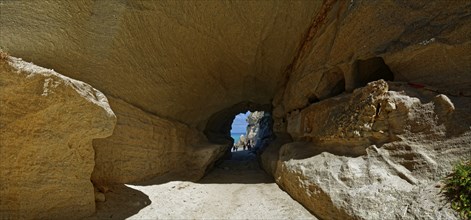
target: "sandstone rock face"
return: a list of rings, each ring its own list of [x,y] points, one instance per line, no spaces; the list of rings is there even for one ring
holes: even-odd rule
[[[279,152],[282,146],[293,141],[291,137],[288,133],[277,133],[276,135],[275,133],[276,139],[271,142],[270,143],[268,147],[264,149],[263,150],[259,156],[259,162],[261,166],[267,173],[273,175],[271,176],[276,176],[276,171],[279,161]]]
[[[288,117],[288,131],[296,142],[286,144],[281,147],[275,173],[276,181],[295,198],[321,218],[336,219],[392,219],[396,218],[409,219],[423,218],[430,219],[446,219],[455,218],[454,213],[445,207],[438,195],[440,190],[434,187],[443,176],[449,171],[452,164],[462,159],[471,158],[471,135],[469,109],[471,105],[470,98],[449,96],[424,89],[416,89],[405,83],[394,82],[390,83],[381,80],[370,83],[365,87],[356,90],[351,94],[347,94],[316,103]]]
[[[285,70],[292,60],[309,24],[323,1],[300,1],[292,2],[256,1],[237,3],[222,1],[188,2],[136,0],[127,1],[59,0],[43,2],[13,1],[2,2],[0,23],[1,29],[0,41],[2,48],[11,54],[36,63],[41,66],[53,68],[74,78],[91,83],[98,89],[153,114],[182,122],[191,126],[198,126],[203,129],[208,118],[216,112],[244,101],[250,101],[261,104],[268,104],[276,91],[283,83]]]
[[[446,1],[400,0],[368,1],[356,0],[294,1],[257,1],[238,3],[219,1],[196,2],[160,1],[117,1],[63,0],[59,1],[3,1],[0,5],[0,47],[12,54],[91,84],[111,98],[112,108],[118,115],[116,132],[110,138],[93,141],[97,154],[93,179],[98,185],[119,182],[139,181],[167,174],[176,177],[186,169],[192,170],[177,178],[198,178],[219,157],[222,146],[230,147],[230,124],[237,113],[250,111],[270,111],[273,117],[273,129],[279,138],[260,157],[264,167],[279,178],[278,182],[296,198],[322,218],[415,218],[449,218],[448,211],[425,207],[433,202],[435,190],[426,187],[449,171],[453,162],[469,154],[471,78],[471,2],[466,0]],[[379,82],[366,86],[369,82],[379,80],[409,82],[409,84]],[[391,206],[376,206],[392,201]]]
[[[371,81],[380,79],[422,83],[455,93],[468,93],[471,86],[471,79],[469,71],[471,67],[471,37],[471,20],[469,16],[471,12],[471,3],[467,1],[374,1],[342,1],[328,0],[321,8],[310,28],[308,36],[292,65],[285,91],[277,93],[279,97],[274,99],[275,111],[288,113],[307,107],[313,102],[337,95],[344,90],[351,91],[355,88],[360,87]]]
[[[39,67],[16,58],[3,57],[0,61],[0,104],[0,154],[2,158],[0,162],[0,219],[76,219],[92,214],[95,210],[94,188],[90,180],[94,165],[94,152],[91,140],[111,136],[116,121],[116,117],[109,107],[106,97],[99,91],[87,84],[61,75],[53,71]]]
[[[97,142],[97,165],[94,179],[121,181],[144,179],[178,166],[185,159],[179,158],[182,153],[191,155],[193,150],[184,150],[200,144],[185,143],[187,138],[179,135],[201,136],[184,127],[196,128],[201,132],[207,130],[210,119],[222,110],[231,108],[241,102],[250,102],[269,106],[274,93],[284,84],[285,70],[292,60],[308,26],[322,2],[318,1],[277,2],[265,1],[254,1],[241,4],[221,1],[192,2],[150,1],[145,0],[127,1],[61,0],[45,2],[11,1],[2,2],[0,21],[0,47],[14,55],[46,67],[53,68],[72,77],[92,84],[106,95],[127,104],[112,106],[118,115],[118,126],[115,134],[106,141]],[[230,123],[234,115],[230,114],[218,119],[218,125]],[[152,125],[151,121],[166,121],[162,127]],[[230,135],[223,130],[215,129],[229,139]],[[153,128],[162,137],[152,137],[153,132]],[[131,111],[134,118],[127,118],[126,114]],[[195,166],[204,168],[208,161]],[[213,146],[213,152],[219,151],[219,146]],[[165,152],[155,152],[165,147]],[[110,149],[119,141],[115,150]],[[147,151],[154,152],[145,157]],[[170,139],[161,143],[162,138]]]
[[[104,185],[112,183],[126,183],[142,181],[165,175],[167,180],[175,179],[198,180],[203,176],[207,168],[224,153],[226,145],[209,144],[205,136],[199,131],[184,124],[162,118],[145,112],[121,100],[110,97],[110,104],[117,116],[118,120],[113,135],[109,138],[93,140],[93,144],[96,152],[96,163],[92,178],[93,182],[98,185]]]
[[[274,132],[291,136],[296,142],[282,145],[283,141],[275,142],[261,157],[265,170],[274,173],[278,183],[319,217],[329,219],[359,218],[364,219],[393,218],[453,218],[453,214],[446,208],[441,209],[437,196],[439,190],[431,186],[452,169],[450,165],[462,158],[470,158],[471,140],[470,136],[471,58],[470,21],[471,3],[466,1],[445,2],[441,1],[332,1],[325,1],[311,24],[306,38],[292,63],[284,91],[277,91],[273,101]],[[378,79],[409,82],[409,84],[394,84],[376,83],[352,94],[350,92]],[[272,148],[280,148],[278,163],[274,162],[276,157]]]

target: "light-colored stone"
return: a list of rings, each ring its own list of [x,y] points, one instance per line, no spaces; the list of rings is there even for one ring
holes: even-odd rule
[[[102,142],[96,142],[97,164],[94,179],[119,181],[138,180],[161,174],[171,169],[200,169],[198,173],[204,173],[206,167],[197,162],[195,167],[190,166],[191,161],[183,162],[181,155],[191,156],[196,150],[186,150],[201,144],[184,143],[187,139],[200,135],[207,127],[212,116],[239,103],[248,101],[260,105],[270,105],[273,94],[283,86],[287,68],[295,55],[299,44],[322,1],[255,1],[240,3],[225,1],[182,2],[174,1],[150,1],[144,0],[128,1],[58,0],[37,2],[23,1],[2,1],[0,20],[0,47],[11,54],[47,67],[55,69],[69,76],[93,84],[97,89],[124,104],[112,106],[118,114],[118,126],[113,136]],[[140,112],[127,119],[128,109],[134,109]],[[160,124],[152,125],[153,120],[166,121],[160,128]],[[229,121],[229,128],[233,114],[220,119]],[[194,128],[199,129],[200,134],[188,131]],[[229,134],[216,129],[229,139]],[[200,158],[218,159],[207,155]],[[204,150],[210,143],[202,143]],[[188,172],[191,180],[195,172]],[[159,136],[152,137],[154,130]]]
[[[0,59],[0,153],[1,157],[0,164],[0,219],[77,219],[94,213],[95,209],[94,189],[90,179],[94,164],[94,151],[92,145],[92,139],[104,138],[111,135],[117,118],[112,111],[104,94],[85,83],[63,76],[52,70],[42,68],[14,57]]]
[[[471,28],[470,1],[392,1],[339,0],[311,1],[256,1],[240,3],[225,1],[120,1],[60,0],[54,1],[1,1],[0,6],[0,47],[15,55],[91,84],[111,97],[111,104],[118,115],[118,126],[114,135],[106,140],[93,141],[98,156],[93,179],[101,189],[111,182],[137,181],[169,174],[168,178],[189,179],[200,177],[220,155],[220,149],[230,146],[230,125],[235,114],[249,110],[273,111],[274,131],[297,141],[280,148],[284,158],[303,156],[298,162],[309,159],[313,154],[324,155],[307,162],[315,164],[325,160],[352,170],[356,166],[363,172],[384,171],[396,174],[384,180],[396,182],[397,176],[411,185],[432,181],[450,170],[453,161],[466,155],[463,149],[469,148],[470,110]],[[363,198],[359,192],[358,201],[341,200],[327,200],[335,195],[331,191],[320,193],[325,218],[335,218],[328,213],[337,213],[342,217],[375,218],[381,213],[393,213],[391,218],[401,218],[404,214],[395,206],[390,212],[365,201],[365,207],[355,207]],[[273,164],[276,149],[267,149],[269,156],[263,157],[270,172],[281,170],[291,182],[279,183],[297,189],[298,175],[291,172],[302,165],[283,163]],[[387,202],[387,195],[392,193],[398,204],[409,204],[409,197],[396,196],[393,189],[383,194],[362,194],[377,197],[378,204]],[[429,216],[423,209],[430,201],[407,206],[407,216]],[[348,193],[371,189],[362,172]],[[367,87],[371,93],[356,89],[381,78],[417,84],[386,84],[382,82]],[[328,166],[321,167],[318,174],[314,165],[306,168],[321,178],[338,174]],[[305,203],[317,198],[291,190],[292,196]],[[418,193],[426,200],[432,193]],[[364,209],[371,209],[371,217],[365,216]],[[438,211],[429,218],[440,217],[442,212]],[[341,183],[332,180],[333,189]],[[400,195],[410,192],[406,190],[398,191]],[[351,162],[349,157],[362,158]],[[281,140],[272,146],[285,144]],[[346,178],[353,173],[345,171]],[[46,95],[51,91],[43,89]]]
[[[471,158],[471,119],[469,115],[470,99],[465,97],[451,97],[422,89],[416,89],[405,83],[393,82],[388,84],[381,80],[369,83],[366,87],[359,88],[352,93],[313,104],[288,119],[288,131],[297,142],[285,144],[281,147],[275,173],[275,177],[279,185],[319,217],[329,219],[415,219],[419,218],[432,219],[456,219],[455,214],[439,195],[439,189],[433,187],[448,173],[452,165],[462,159]],[[268,171],[273,172],[273,159],[263,166],[269,167]],[[375,126],[380,121],[383,126]],[[398,107],[392,109],[391,103]]]
[[[95,168],[92,177],[93,182],[98,186],[115,183],[126,183],[143,181],[162,176],[162,181],[181,179],[196,181],[202,177],[206,171],[216,159],[221,157],[225,150],[226,145],[210,144],[201,132],[184,124],[159,117],[143,111],[117,98],[109,97],[110,104],[118,118],[115,130],[112,136],[104,139],[98,139],[93,141],[96,154],[95,161]]]
[[[218,111],[244,101],[250,101],[261,104],[270,104],[272,96],[284,83],[285,71],[295,55],[308,27],[321,4],[322,0],[306,1],[255,1],[243,2],[217,1],[158,1],[138,0],[128,1],[56,0],[39,2],[23,1],[2,1],[0,25],[0,46],[12,55],[34,62],[41,66],[53,68],[74,78],[91,83],[106,94],[123,100],[150,113],[203,129],[209,117]]]
[[[282,104],[286,113],[308,106],[310,97],[322,99],[330,97],[338,93],[335,82],[341,82],[343,77],[346,91],[351,91],[360,86],[364,86],[367,82],[380,79],[387,75],[381,72],[381,58],[394,76],[394,80],[419,83],[454,92],[458,94],[465,94],[471,86],[471,78],[468,73],[471,68],[471,37],[471,21],[468,15],[471,2],[465,0],[449,1],[372,1],[341,1],[329,0],[324,3],[310,27],[308,40],[304,42],[297,56],[292,65],[292,70],[284,93],[278,93],[284,97],[282,103],[275,103],[275,107]],[[372,61],[364,62],[362,67],[360,61]]]
[[[265,113],[262,111],[254,111],[256,112],[251,112],[247,117],[247,122],[248,124],[246,133],[247,135],[248,140],[255,142],[256,140],[256,136],[259,131],[260,128],[259,125],[260,120],[262,119]]]

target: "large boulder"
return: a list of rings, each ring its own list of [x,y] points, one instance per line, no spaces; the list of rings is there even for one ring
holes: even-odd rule
[[[277,182],[295,198],[320,217],[328,219],[359,218],[369,219],[388,218],[454,218],[447,206],[443,210],[437,196],[439,189],[432,187],[451,170],[452,164],[464,158],[470,158],[470,110],[471,60],[470,15],[471,1],[343,1],[327,0],[319,9],[297,54],[292,63],[284,91],[277,91],[273,101],[274,131],[292,137],[295,142],[280,146],[280,141],[270,147],[280,148],[278,157],[274,156],[274,149],[267,149],[266,155],[262,155],[263,166],[275,175]],[[378,82],[352,93],[356,88],[362,88],[370,82],[380,79],[408,82],[401,84]]]
[[[319,217],[329,219],[415,219],[419,218],[434,219],[448,219],[456,217],[439,196],[439,182],[451,169],[452,165],[462,159],[471,158],[471,119],[469,112],[471,101],[469,97],[455,97],[424,89],[418,89],[406,83],[380,81],[372,82],[352,93],[321,101],[289,116],[287,130],[295,141],[282,146],[279,152],[278,162],[275,167],[268,165],[271,172],[275,171],[275,177],[280,186]]]
[[[51,70],[42,68],[13,57],[3,56],[0,60],[0,104],[0,153],[0,219],[76,219],[93,214],[95,210],[94,188],[90,179],[94,166],[94,150],[92,146],[92,139],[104,138],[112,134],[116,119],[104,94],[85,83],[71,79]]]

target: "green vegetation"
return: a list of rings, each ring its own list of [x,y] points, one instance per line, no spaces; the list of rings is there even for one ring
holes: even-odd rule
[[[471,160],[460,163],[456,165],[453,172],[445,178],[445,185],[442,190],[445,194],[451,203],[451,207],[460,213],[460,216],[464,219],[471,219]]]

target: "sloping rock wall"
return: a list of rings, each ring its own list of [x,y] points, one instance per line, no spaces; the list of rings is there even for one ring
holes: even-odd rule
[[[281,147],[275,173],[276,181],[295,198],[321,218],[334,219],[391,219],[395,218],[408,219],[424,218],[428,219],[457,218],[454,214],[439,196],[439,188],[435,187],[443,176],[450,170],[452,165],[462,159],[471,158],[471,137],[469,109],[471,105],[470,98],[448,96],[424,89],[417,89],[406,83],[393,82],[389,84],[381,80],[370,83],[365,87],[356,90],[352,93],[318,102],[288,117],[288,131],[296,141],[286,144]]]
[[[116,114],[118,119],[113,135],[108,138],[94,140],[93,144],[96,152],[96,163],[92,178],[95,184],[100,185],[115,183],[127,183],[148,180],[160,176],[166,176],[165,180],[191,180],[195,181],[201,178],[214,161],[221,157],[226,149],[226,145],[210,144],[201,132],[184,124],[162,118],[143,111],[121,100],[110,97],[110,104]]]
[[[104,138],[112,134],[116,119],[108,104],[106,97],[99,91],[87,84],[61,75],[53,71],[39,67],[16,58],[9,58],[5,57],[0,60],[0,104],[0,153],[1,157],[0,164],[0,219],[76,219],[93,214],[95,210],[94,188],[90,179],[94,164],[94,151],[92,145],[92,139]]]
[[[260,129],[260,121],[264,115],[266,113],[262,111],[254,111],[256,112],[252,112],[248,115],[246,120],[248,124],[246,130],[247,138],[251,141],[256,142],[256,136],[258,133]]]

